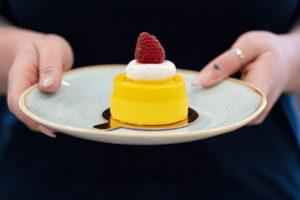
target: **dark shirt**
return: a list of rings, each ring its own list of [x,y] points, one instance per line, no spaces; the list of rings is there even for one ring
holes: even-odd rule
[[[245,127],[231,133],[199,141],[181,144],[152,146],[131,146],[100,143],[83,140],[61,134],[55,139],[30,131],[7,110],[4,97],[1,98],[0,121],[0,200],[81,199],[228,199],[232,200],[263,199],[300,199],[300,135],[297,115],[293,97],[289,95],[282,95],[262,125]],[[7,0],[5,13],[8,18],[18,26],[42,32],[59,34],[69,41],[75,51],[75,67],[90,65],[112,63],[127,63],[133,58],[136,39],[139,32],[146,31],[157,36],[165,48],[167,59],[172,60],[178,68],[199,70],[208,62],[222,52],[229,48],[239,35],[250,30],[265,30],[283,34],[288,31],[298,11],[298,0],[264,0],[260,1],[246,0],[189,0],[185,1],[173,0],[161,1],[157,0],[145,1],[132,0],[128,1],[114,0],[109,1],[93,0],[80,1],[62,0]]]

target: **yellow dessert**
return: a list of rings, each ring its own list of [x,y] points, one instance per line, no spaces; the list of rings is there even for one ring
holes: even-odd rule
[[[126,69],[126,73],[123,73],[116,76],[114,80],[114,85],[110,103],[110,110],[112,118],[119,121],[136,125],[163,125],[178,122],[187,118],[188,112],[188,99],[186,93],[184,80],[180,75],[176,74],[176,67],[171,61],[164,60],[165,56],[164,51],[158,40],[147,33],[142,33],[138,40],[136,51],[136,59],[130,62]]]
[[[188,107],[188,98],[187,98],[184,80],[179,74],[166,81],[159,81],[155,82],[147,81],[136,81],[128,79],[124,73],[117,76],[114,81],[114,88],[111,97],[111,103],[110,108],[112,117],[122,122],[140,125],[158,125],[174,123],[183,120],[187,117]]]

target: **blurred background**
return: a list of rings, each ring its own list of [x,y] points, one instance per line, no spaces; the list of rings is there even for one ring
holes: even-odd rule
[[[298,109],[300,112],[300,94],[297,94],[297,101]]]

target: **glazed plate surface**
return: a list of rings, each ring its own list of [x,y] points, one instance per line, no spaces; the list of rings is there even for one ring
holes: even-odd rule
[[[189,106],[198,112],[200,116],[196,122],[186,127],[170,130],[137,130],[122,128],[109,131],[94,129],[94,125],[106,122],[102,117],[102,112],[109,107],[110,96],[113,86],[113,80],[116,75],[125,71],[124,65],[99,65],[72,70],[64,74],[62,87],[56,93],[50,94],[46,94],[40,91],[36,84],[24,92],[20,99],[19,105],[24,113],[29,117],[38,122],[55,130],[66,134],[84,139],[102,142],[121,144],[140,145],[151,145],[179,143],[198,140],[230,132],[247,124],[262,112],[266,104],[265,96],[257,89],[250,85],[240,80],[229,78],[216,86],[208,89],[191,87],[191,83],[197,72],[186,70],[178,70],[178,73],[184,77],[186,83],[187,93],[189,100]]]

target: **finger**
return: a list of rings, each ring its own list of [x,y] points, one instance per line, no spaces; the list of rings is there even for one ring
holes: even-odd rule
[[[20,76],[21,77],[16,77],[12,75],[10,79],[9,78],[11,85],[8,94],[8,102],[9,108],[18,118],[21,121],[28,126],[31,130],[35,131],[39,131],[51,137],[56,137],[53,130],[40,125],[26,116],[20,109],[18,105],[20,96],[23,92],[25,90],[31,86],[32,85],[29,80],[29,79],[26,78],[26,74],[24,77]],[[18,73],[18,70],[15,71]]]
[[[252,63],[243,71],[242,70],[243,76],[243,80],[249,83],[259,89],[265,95],[267,99],[267,103],[266,107],[260,115],[249,124],[254,125],[256,125],[262,123],[270,111],[279,95],[281,94],[277,94],[272,86],[274,85],[274,77],[276,80],[275,70],[268,69],[267,65],[268,66],[272,66],[274,64],[269,61],[271,60],[272,62],[272,60],[267,53],[263,55],[259,59]]]
[[[55,138],[56,138],[56,134],[55,136],[54,131],[53,129],[50,129],[44,126],[40,125],[39,124],[38,129],[39,131],[50,137]]]
[[[19,106],[19,99],[21,94],[28,88],[32,85],[37,82],[38,73],[36,68],[37,58],[36,52],[31,44],[26,47],[19,51],[18,55],[17,55],[9,73],[9,78],[8,76],[9,84],[8,93],[7,98],[8,106],[11,112],[12,112],[24,123],[31,129],[35,131],[39,131],[38,126],[40,125],[29,118],[20,110]],[[48,131],[50,133],[53,131],[49,128]]]
[[[31,84],[29,80],[24,77],[13,78],[15,77],[11,75],[10,82],[11,84],[10,89],[8,93],[8,104],[11,111],[25,124],[32,130],[35,131],[39,131],[51,137],[56,137],[53,132],[55,132],[53,130],[42,126],[37,123],[26,116],[20,109],[18,105],[20,96],[24,90],[31,86]]]
[[[262,75],[263,71],[264,70],[255,70],[255,69],[251,71],[245,76],[244,76],[243,80],[249,83],[259,89],[260,89],[260,91],[264,93],[267,99],[267,104],[265,108],[260,115],[251,122],[250,121],[250,125],[257,125],[263,122],[266,117],[273,106],[274,101],[273,99],[275,98],[271,90],[270,85],[272,84],[270,79],[265,77]]]
[[[63,70],[65,62],[64,61],[64,56],[65,54],[63,45],[58,42],[54,40],[48,41],[50,40],[46,40],[42,42],[39,42],[37,45],[39,56],[39,81],[39,87],[42,91],[47,92],[53,92],[59,89],[61,83],[62,75]]]
[[[260,114],[257,118],[250,122],[249,125],[258,125],[262,123],[265,119],[267,116],[267,114]]]
[[[193,86],[197,86],[210,87],[216,84],[225,78],[236,72],[240,69],[241,64],[240,61],[235,54],[231,51],[227,51],[222,54],[206,65],[200,72],[193,81],[192,84]]]
[[[65,71],[71,68],[73,64],[74,59],[74,55],[71,47],[69,43],[63,38],[57,35],[53,34],[48,34],[47,36],[48,40],[53,41],[53,40],[57,42],[58,41],[64,48],[64,63],[63,70]]]
[[[241,69],[242,64],[246,65],[257,57],[261,54],[261,49],[254,47],[249,47],[249,41],[243,37],[239,38],[233,45],[233,47],[241,50],[244,56],[244,64],[238,54],[232,50],[228,50],[213,60],[204,67],[193,81],[191,85],[196,86],[210,87],[218,83],[227,77],[235,73]]]

